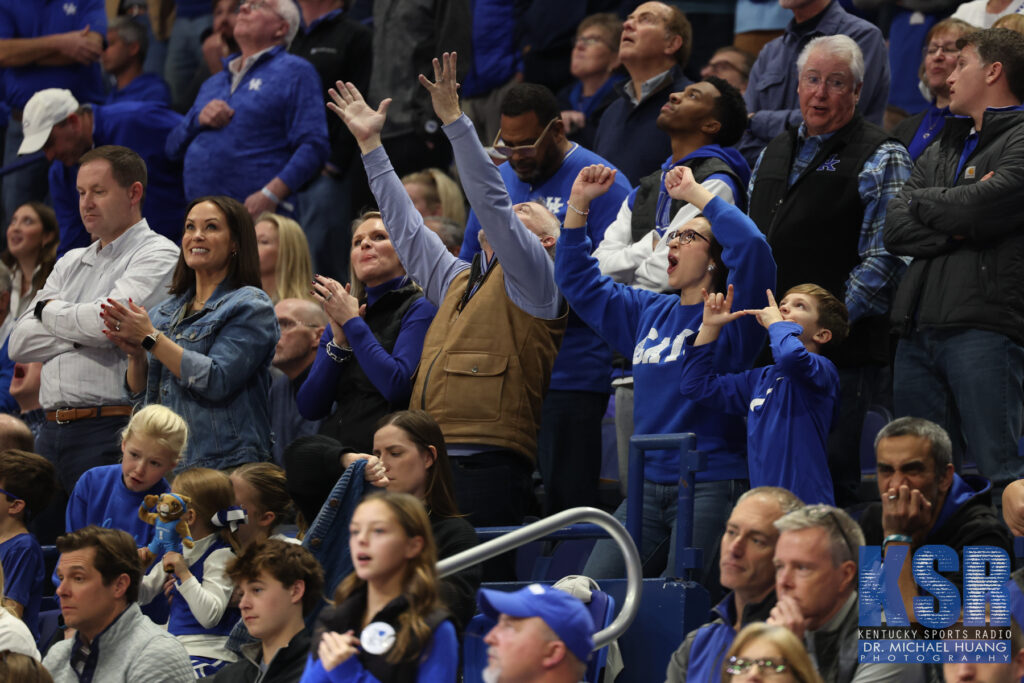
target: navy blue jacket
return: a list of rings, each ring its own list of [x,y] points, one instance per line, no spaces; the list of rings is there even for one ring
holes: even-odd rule
[[[594,143],[594,151],[624,173],[631,185],[636,185],[645,176],[660,168],[662,162],[672,153],[669,135],[656,127],[656,119],[672,93],[684,90],[691,82],[683,73],[679,66],[672,68],[672,81],[664,83],[661,88],[634,107],[624,89],[628,79],[616,86],[620,97],[603,112]]]

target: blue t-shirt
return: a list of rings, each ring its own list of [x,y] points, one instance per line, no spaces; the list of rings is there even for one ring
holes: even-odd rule
[[[0,564],[3,568],[4,578],[4,596],[22,605],[24,609],[22,618],[37,640],[39,636],[38,625],[38,617],[45,575],[44,559],[41,547],[35,537],[26,532],[19,534],[0,544]]]
[[[107,22],[104,0],[0,0],[0,39],[28,39],[72,31],[80,31],[86,27],[102,36],[106,36]],[[48,88],[64,88],[70,90],[79,102],[103,102],[105,89],[102,80],[100,65],[98,61],[86,65],[44,66],[30,65],[3,69],[7,104],[13,109],[22,109],[35,92]]]
[[[66,510],[66,531],[71,532],[90,525],[123,530],[131,534],[137,548],[147,545],[153,537],[154,527],[139,519],[138,512],[146,495],[159,495],[170,490],[167,480],[162,479],[149,490],[142,492],[131,491],[123,483],[121,464],[93,467],[85,472],[78,481],[70,497]]]

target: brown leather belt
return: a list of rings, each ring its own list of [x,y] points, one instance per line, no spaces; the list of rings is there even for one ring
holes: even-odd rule
[[[65,424],[80,420],[100,417],[129,416],[133,413],[133,407],[128,405],[115,405],[111,406],[86,407],[82,408],[68,408],[46,411],[46,420],[60,424]]]

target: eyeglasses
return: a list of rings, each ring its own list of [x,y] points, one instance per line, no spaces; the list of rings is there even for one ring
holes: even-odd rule
[[[287,318],[278,318],[279,327],[282,332],[289,330],[299,325],[311,328],[316,328],[320,325],[309,323],[305,323]]]
[[[498,153],[507,158],[517,154],[521,157],[526,158],[531,158],[537,156],[539,147],[553,124],[561,118],[557,117],[550,121],[545,127],[534,143],[529,145],[509,146],[501,139],[502,132],[499,130],[492,145],[493,149]]]
[[[704,241],[710,244],[710,240],[700,233],[692,229],[684,229],[680,230],[676,229],[669,232],[666,236],[669,245],[673,240],[678,239],[682,245],[692,243],[695,238],[699,238]]]
[[[0,487],[0,495],[3,495],[10,499],[12,499],[11,502],[20,501],[18,500],[23,500],[22,498],[5,490]]]
[[[932,56],[936,55],[940,51],[947,56],[957,55],[961,50],[954,44],[947,44],[943,45],[935,44],[931,44],[922,50],[925,55]]]
[[[247,8],[251,11],[255,11],[266,8],[275,13],[276,13],[276,6],[274,0],[247,0],[239,5],[239,10],[242,8]]]
[[[841,94],[846,92],[850,88],[850,84],[843,79],[835,76],[823,77],[817,74],[807,73],[801,75],[799,80],[801,85],[814,90],[823,84],[826,92]]]
[[[725,670],[729,675],[741,675],[745,674],[752,669],[770,677],[788,672],[788,666],[784,660],[758,659],[748,659],[732,656],[729,660]]]
[[[598,45],[608,45],[608,41],[596,36],[578,36],[573,43],[577,47],[590,47]]]

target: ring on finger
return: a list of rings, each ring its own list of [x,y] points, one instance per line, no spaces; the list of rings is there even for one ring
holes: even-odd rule
[[[120,331],[121,327],[120,321],[116,321],[118,322],[115,322],[115,331]]]
[[[891,500],[896,500],[898,496],[896,495],[889,495],[888,498],[888,500],[893,501]]]
[[[327,293],[329,294],[325,297],[325,301],[330,301],[333,297],[333,293]]]

